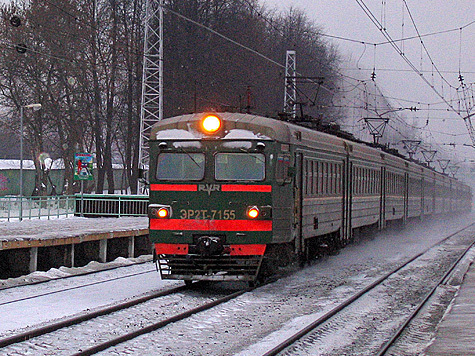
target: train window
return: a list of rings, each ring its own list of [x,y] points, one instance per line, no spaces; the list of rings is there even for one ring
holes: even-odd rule
[[[361,168],[357,168],[357,187],[357,192],[358,194],[362,194],[362,181],[361,176],[362,178]]]
[[[319,162],[317,161],[315,161],[314,166],[314,172],[315,190],[315,194],[319,194]]]
[[[304,185],[305,183],[305,195],[309,195],[310,190],[309,185],[309,172],[310,162],[309,160],[305,160],[305,167],[304,171],[305,179]]]
[[[316,163],[316,162],[312,160],[313,161],[310,161],[309,173],[310,187],[310,194],[313,195],[315,194],[315,186],[314,167]]]
[[[389,194],[393,194],[394,193],[393,188],[393,175],[392,173],[388,173],[388,192]]]
[[[363,168],[363,194],[367,194],[368,192],[368,170],[365,168]]]
[[[373,194],[373,188],[374,184],[373,179],[373,172],[372,170],[368,170],[368,194]]]
[[[314,170],[314,166],[316,163],[316,162],[312,160],[310,163],[309,171],[310,183],[309,181],[310,187],[310,191],[311,195],[314,195],[315,193],[315,183]]]
[[[284,184],[289,178],[289,174],[288,174],[290,163],[290,156],[288,155],[283,155],[279,154],[277,158],[276,171],[276,179],[277,183],[282,184]]]
[[[367,193],[369,196],[372,192],[371,193],[372,185],[372,170],[368,169],[367,172]]]
[[[335,183],[334,189],[334,193],[337,194],[339,193],[339,188],[338,179],[339,175],[338,173],[339,169],[339,166],[340,165],[336,164],[334,166],[334,185]]]
[[[156,179],[161,180],[200,180],[204,178],[205,164],[205,157],[203,153],[160,153],[157,160]]]
[[[329,163],[325,162],[323,164],[323,193],[324,195],[328,194],[328,164]]]
[[[366,181],[367,181],[365,176],[366,172],[366,169],[362,168],[361,169],[360,174],[361,174],[360,178],[361,184],[361,193],[363,196],[366,192]]]
[[[324,164],[323,162],[319,162],[319,183],[320,187],[319,188],[320,195],[323,195],[324,193]]]
[[[374,193],[374,174],[373,170],[370,170],[369,173],[369,194],[373,195]]]
[[[215,178],[218,180],[252,181],[261,181],[265,179],[265,155],[258,153],[218,153],[215,157]]]
[[[341,194],[342,193],[341,188],[341,165],[337,165],[337,194]]]
[[[355,188],[355,192],[356,194],[360,194],[361,190],[360,186],[361,188],[360,182],[361,184],[360,175],[360,170],[359,168],[355,168],[355,182],[356,180]]]
[[[331,163],[329,165],[330,186],[329,193],[332,194],[334,194],[334,182],[335,184],[334,175],[334,165],[335,164]]]
[[[360,174],[361,172],[361,178],[360,176],[361,184],[361,192],[363,196],[366,192],[366,181],[367,181],[365,176],[366,172],[366,169],[362,168]]]

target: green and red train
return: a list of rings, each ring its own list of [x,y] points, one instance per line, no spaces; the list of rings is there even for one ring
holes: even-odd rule
[[[351,241],[355,233],[366,228],[382,229],[392,222],[469,211],[472,204],[471,188],[455,179],[427,167],[369,146],[286,122],[249,114],[233,113],[203,113],[179,116],[163,120],[152,127],[149,144],[150,152],[150,203],[149,207],[150,237],[154,247],[154,254],[163,279],[180,279],[188,283],[194,280],[229,281],[239,280],[253,282],[261,275],[298,258],[305,260],[315,255],[322,247],[339,248]]]

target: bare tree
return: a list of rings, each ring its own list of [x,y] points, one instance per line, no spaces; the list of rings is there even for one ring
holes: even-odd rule
[[[72,193],[75,189],[72,180],[74,152],[83,151],[95,153],[97,166],[96,192],[104,192],[105,185],[111,194],[117,187],[113,179],[113,163],[122,163],[128,184],[135,192],[138,169],[138,140],[139,136],[145,0],[32,0],[0,6],[0,10],[5,21],[0,25],[4,38],[4,56],[0,57],[0,103],[12,110],[6,123],[17,133],[18,121],[12,114],[25,104],[40,102],[43,106],[40,112],[29,112],[25,118],[27,139],[33,158],[45,152],[65,160],[66,193]],[[335,93],[338,59],[335,49],[321,40],[320,31],[302,12],[292,10],[282,15],[269,12],[255,0],[244,1],[222,0],[165,0],[165,16],[165,75],[165,116],[208,110],[250,111],[276,117],[282,109],[284,81],[283,67],[286,49],[295,49],[298,54],[298,71],[306,76],[322,77],[323,84],[312,84],[300,88],[306,115],[334,118],[339,114],[332,108]],[[200,23],[249,48],[245,49],[196,24]],[[44,178],[40,160],[36,159],[39,181]],[[20,19],[21,25],[16,27],[9,22],[14,15]],[[283,65],[272,63],[252,51],[258,52]]]

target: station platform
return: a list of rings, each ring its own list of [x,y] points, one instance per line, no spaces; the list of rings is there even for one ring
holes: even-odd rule
[[[62,266],[71,267],[83,266],[91,261],[108,262],[118,257],[137,257],[143,254],[151,254],[151,248],[148,238],[148,217],[92,218],[69,217],[61,219],[47,220],[24,220],[20,222],[6,222],[0,223],[0,279],[18,276],[40,270],[45,271],[51,268],[57,268]]]
[[[444,316],[438,327],[434,340],[425,351],[423,355],[432,356],[475,356],[475,261],[473,261],[465,275],[459,290],[450,308]]]

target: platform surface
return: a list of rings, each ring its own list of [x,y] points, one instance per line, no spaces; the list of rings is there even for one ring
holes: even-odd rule
[[[20,222],[6,222],[0,223],[0,250],[4,249],[28,247],[36,241],[48,245],[54,241],[69,239],[73,238],[80,239],[87,236],[92,237],[95,235],[105,235],[110,234],[116,236],[123,234],[135,235],[140,234],[148,234],[148,217],[94,218],[71,217],[51,220],[24,220]]]
[[[451,309],[444,317],[439,326],[434,341],[428,348],[424,354],[428,356],[466,356],[475,355],[475,262],[472,263],[465,276],[457,296]]]

